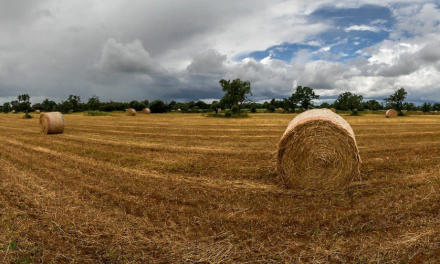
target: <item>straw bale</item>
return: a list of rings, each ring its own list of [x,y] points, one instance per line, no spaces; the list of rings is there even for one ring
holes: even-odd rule
[[[136,110],[132,108],[128,108],[130,109],[126,109],[126,115],[129,116],[135,116],[136,114]]]
[[[221,108],[217,108],[217,113],[219,113],[223,110]]]
[[[385,115],[387,119],[388,118],[393,118],[397,117],[398,114],[397,111],[393,110],[395,109],[390,109],[388,110],[387,110]]]
[[[152,111],[148,108],[144,108],[142,111],[142,113],[146,114],[150,114],[151,112]]]
[[[277,171],[281,180],[286,186],[291,188],[316,189],[336,189],[345,187],[354,179],[359,176],[359,172],[361,162],[354,133],[349,124],[340,116],[327,109],[315,109],[301,113],[291,121],[278,144],[277,165]]]
[[[181,111],[180,107],[178,110],[177,108],[177,112],[181,112]]]
[[[59,112],[49,112],[47,113],[41,113],[40,115],[39,122],[41,129],[42,133],[47,134],[60,134],[64,132],[64,130],[65,124],[63,115]]]
[[[35,110],[36,115],[37,114],[40,114],[40,110],[36,109],[38,110]]]
[[[15,113],[17,111],[13,110],[12,109],[12,113]]]

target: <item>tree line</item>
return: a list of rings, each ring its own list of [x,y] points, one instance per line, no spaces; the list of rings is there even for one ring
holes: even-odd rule
[[[124,111],[128,108],[132,108],[138,111],[148,107],[154,113],[163,113],[173,111],[190,112],[194,113],[216,111],[219,109],[229,109],[240,114],[242,109],[246,109],[251,112],[255,112],[259,109],[264,109],[268,112],[274,112],[278,109],[282,109],[287,112],[301,111],[313,108],[334,108],[339,110],[356,112],[366,110],[374,111],[393,108],[400,113],[404,110],[414,111],[419,110],[424,112],[435,111],[440,111],[440,103],[425,103],[421,106],[417,106],[411,102],[405,102],[407,93],[403,87],[399,89],[381,102],[373,99],[364,101],[363,96],[348,92],[341,93],[333,103],[325,102],[318,105],[314,101],[320,98],[311,87],[296,86],[296,90],[291,96],[281,99],[273,99],[262,103],[246,100],[248,95],[252,95],[251,85],[249,81],[243,81],[239,79],[231,80],[220,79],[219,83],[225,95],[218,101],[208,103],[201,101],[180,102],[172,101],[168,103],[158,99],[151,102],[149,100],[124,102],[101,102],[98,96],[94,95],[85,102],[81,101],[80,96],[75,95],[71,95],[60,103],[47,99],[42,102],[31,105],[29,94],[18,95],[17,99],[0,105],[0,112],[8,113],[12,111],[17,112],[23,112],[27,114],[32,111],[38,110],[46,112],[57,111],[64,113],[90,111],[102,111],[106,112],[119,111]]]

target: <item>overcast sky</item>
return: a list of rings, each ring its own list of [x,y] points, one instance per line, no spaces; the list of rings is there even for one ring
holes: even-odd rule
[[[440,102],[440,1],[422,1],[360,0],[356,1],[280,0],[263,1],[247,0],[224,0],[220,1],[198,0],[110,0],[104,1],[82,0],[69,1],[53,0],[0,0],[0,104],[16,99],[18,95],[28,93],[33,104],[48,98],[59,102],[67,99],[70,94],[79,95],[84,102],[95,94],[103,101],[125,101],[153,99],[188,101],[193,100],[220,99],[222,94],[218,80],[240,78],[251,82],[254,101],[278,99],[291,95],[296,84],[311,87],[324,99],[334,99],[339,94],[346,91],[364,95],[365,99],[383,99],[402,86],[408,91],[408,100],[416,102]]]

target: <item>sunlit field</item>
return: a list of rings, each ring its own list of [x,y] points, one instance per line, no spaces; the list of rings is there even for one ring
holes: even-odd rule
[[[361,175],[348,189],[332,191],[287,189],[280,185],[274,171],[276,145],[294,114],[250,114],[250,118],[234,119],[205,117],[200,114],[141,114],[131,117],[116,112],[110,116],[85,116],[81,114],[66,114],[64,134],[46,136],[40,133],[37,114],[30,120],[21,119],[22,114],[0,114],[0,263],[302,263],[438,263],[440,257],[440,116],[413,116],[387,119],[382,115],[344,116],[355,132],[362,160]]]

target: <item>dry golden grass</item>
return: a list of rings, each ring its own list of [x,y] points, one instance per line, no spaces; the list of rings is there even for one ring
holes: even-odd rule
[[[306,191],[280,188],[274,171],[276,146],[293,115],[256,114],[247,119],[231,119],[208,118],[195,114],[140,115],[134,119],[122,113],[111,116],[84,116],[80,114],[65,115],[66,126],[63,134],[48,137],[40,133],[37,119],[22,120],[20,116],[0,114],[0,263],[292,263],[438,263],[440,259],[440,155],[440,116],[415,116],[386,119],[381,115],[354,117],[344,116],[354,130],[362,159],[361,174],[362,181],[356,181],[347,189],[340,191]]]

